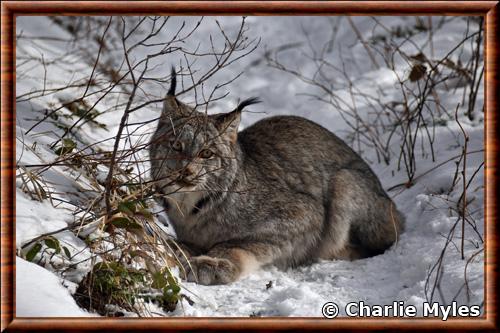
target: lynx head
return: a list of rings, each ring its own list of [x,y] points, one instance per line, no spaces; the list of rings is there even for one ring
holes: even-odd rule
[[[244,107],[258,102],[256,98],[249,99],[240,103],[234,111],[228,113],[209,115],[199,112],[177,100],[175,96],[176,78],[174,68],[172,74],[171,86],[165,98],[162,113],[160,117],[157,129],[150,144],[151,174],[159,190],[166,194],[176,191],[197,191],[224,192],[233,180],[237,170],[236,150],[237,132],[241,117],[241,112]]]

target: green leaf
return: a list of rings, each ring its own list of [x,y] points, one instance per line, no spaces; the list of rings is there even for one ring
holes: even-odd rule
[[[181,290],[180,286],[176,284],[177,285],[171,285],[171,289],[174,294],[178,294]]]
[[[71,258],[71,253],[67,247],[63,247],[63,250],[67,258]]]
[[[153,221],[153,214],[148,210],[144,208],[140,208],[139,210],[140,214],[141,214],[149,221]]]
[[[118,208],[119,211],[124,213],[128,215],[133,215],[136,209],[135,205],[133,202],[127,201],[128,202],[123,202],[119,203]]]
[[[111,224],[118,228],[121,228],[129,230],[130,229],[138,229],[142,228],[142,226],[126,217],[116,217],[118,218],[114,218],[111,222]]]
[[[171,270],[167,270],[168,277],[167,278],[167,279],[169,286],[168,286],[172,291],[175,294],[179,293],[181,289],[180,288],[177,281],[170,271]]]
[[[54,152],[56,152],[54,153],[60,156],[63,155],[64,149],[63,147],[61,147],[57,148]]]
[[[131,224],[125,229],[142,229],[142,225],[138,224],[137,222],[131,221]]]
[[[76,143],[71,139],[67,138],[65,138],[61,141],[63,142],[63,146],[68,147],[74,147],[72,148],[76,147]]]
[[[174,277],[170,274],[169,275],[167,278],[169,285],[176,285],[177,283],[177,282]]]
[[[72,139],[66,138],[62,140],[61,146],[57,148],[54,152],[58,155],[62,155],[70,153],[76,148],[77,144]]]
[[[132,280],[133,281],[137,283],[143,283],[145,279],[144,276],[145,275],[141,272],[138,272],[130,271],[129,274]]]
[[[118,217],[113,219],[112,218],[111,224],[118,228],[125,228],[130,224],[130,220],[128,218],[124,217]]]
[[[163,288],[163,293],[162,297],[165,302],[174,302],[178,301],[179,297],[177,293],[175,293],[171,290],[170,286],[166,286],[168,287]]]
[[[152,275],[153,281],[151,287],[157,289],[161,289],[165,287],[168,283],[168,280],[167,280],[162,272],[156,272]]]
[[[54,249],[58,249],[60,246],[59,241],[57,239],[50,237],[52,238],[46,238],[44,241],[45,245],[50,248]]]
[[[40,243],[36,243],[28,252],[26,255],[26,260],[32,262],[35,257],[42,248],[42,246]]]

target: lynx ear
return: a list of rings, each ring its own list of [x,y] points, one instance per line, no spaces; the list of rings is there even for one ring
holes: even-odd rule
[[[214,115],[216,125],[219,131],[225,135],[230,136],[231,141],[236,142],[238,129],[241,119],[241,111],[247,106],[253,104],[260,103],[260,99],[259,101],[258,98],[249,98],[239,103],[235,110],[229,113],[221,114]]]
[[[238,104],[237,109],[236,107],[235,111],[241,111],[247,106],[254,104],[261,103],[261,102],[257,97],[253,97],[244,100]]]
[[[215,119],[215,125],[219,131],[224,132],[228,132],[237,131],[240,123],[241,117],[241,113],[239,110],[235,110],[235,111],[227,113],[222,113],[214,115]]]
[[[229,113],[219,114],[214,115],[215,124],[220,133],[224,136],[228,136],[231,142],[235,142],[237,138],[237,133],[241,118],[241,111],[237,109],[237,110],[233,111]]]
[[[167,117],[171,117],[179,113],[180,109],[176,99],[175,97],[176,83],[176,74],[175,69],[172,65],[171,72],[171,82],[170,87],[164,100],[162,115],[163,118]]]
[[[177,82],[176,77],[176,73],[175,68],[173,65],[171,68],[171,84],[169,89],[167,95],[173,96],[175,97],[176,84]]]
[[[176,74],[175,69],[173,66],[171,69],[171,84],[166,96],[165,96],[162,113],[162,118],[166,119],[167,118],[173,118],[177,117],[184,116],[188,113],[184,105],[176,99],[175,94],[177,80],[176,79]]]
[[[173,117],[181,115],[180,106],[175,97],[171,95],[166,95],[166,96],[164,100],[162,113],[162,117]]]

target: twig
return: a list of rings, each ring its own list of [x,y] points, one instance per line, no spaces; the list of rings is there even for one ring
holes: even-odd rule
[[[413,178],[416,180],[423,177],[433,171],[449,162],[461,157],[464,154],[460,154],[446,160],[440,163],[429,169],[423,173]],[[390,187],[385,190],[390,191],[391,191],[399,187],[407,185],[407,181],[403,183],[399,183]],[[484,149],[477,149],[479,150],[469,151],[467,154],[479,153],[484,152]]]
[[[380,69],[380,65],[377,62],[370,48],[360,32],[355,25],[350,16],[347,16],[348,21],[359,40],[360,40],[371,60],[376,69]]]
[[[462,132],[464,137],[463,156],[463,163],[462,176],[463,184],[462,207],[462,213],[461,211],[462,222],[461,229],[462,227],[461,246],[461,254],[462,260],[465,259],[464,252],[465,227],[465,220],[466,208],[467,204],[466,197],[467,184],[466,175],[467,150],[469,137],[462,126],[458,118],[458,111],[460,105],[457,105],[455,112],[455,119],[460,128]],[[460,205],[460,201],[458,204]]]

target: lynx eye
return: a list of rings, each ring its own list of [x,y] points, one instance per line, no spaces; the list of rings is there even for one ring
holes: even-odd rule
[[[172,140],[170,143],[171,147],[174,151],[178,151],[178,152],[182,151],[182,143],[178,141]]]
[[[201,158],[207,159],[213,156],[214,154],[211,150],[207,149],[203,149],[205,150],[199,151],[201,152],[197,155]]]

